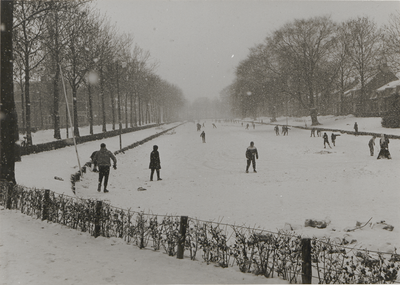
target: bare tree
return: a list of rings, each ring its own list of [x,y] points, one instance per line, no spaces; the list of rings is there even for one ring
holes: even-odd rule
[[[347,21],[344,25],[345,33],[349,42],[346,46],[347,48],[347,53],[353,66],[357,73],[360,79],[360,83],[361,87],[357,113],[362,114],[364,113],[366,94],[365,86],[368,80],[374,75],[377,64],[382,57],[382,37],[380,32],[375,23],[367,17],[360,17]]]
[[[324,68],[329,60],[329,56],[334,46],[335,39],[334,35],[335,25],[328,17],[318,17],[305,20],[297,20],[287,24],[282,28],[274,32],[268,47],[272,48],[278,59],[280,76],[288,80],[286,92],[290,97],[299,101],[302,106],[310,111],[312,121],[312,125],[319,125],[317,117],[318,112],[316,99],[324,84],[322,83],[325,79],[320,76],[321,72]]]
[[[1,98],[0,111],[2,115],[0,123],[0,146],[1,164],[0,179],[16,184],[15,173],[15,155],[17,150],[15,142],[18,140],[18,129],[13,90],[13,39],[13,1],[1,1],[0,5],[1,15],[1,82]],[[9,209],[9,204],[5,206]]]
[[[89,14],[90,10],[75,6],[71,6],[67,11],[69,15],[69,23],[65,28],[66,40],[65,57],[65,61],[64,65],[65,69],[65,75],[72,89],[73,105],[73,113],[74,135],[75,137],[79,137],[78,99],[77,97],[78,89],[82,86],[87,73],[93,65],[93,62],[88,54],[90,53],[89,45],[92,39],[91,35],[95,33],[95,28],[92,24],[92,19],[89,18]]]
[[[41,42],[45,28],[46,13],[48,10],[48,6],[46,2],[38,1],[30,1],[22,0],[16,2],[14,13],[15,20],[14,21],[14,50],[18,64],[23,71],[24,77],[25,112],[25,117],[27,145],[32,145],[31,126],[31,112],[30,87],[31,73],[41,64],[45,57],[42,47]]]
[[[390,15],[389,22],[388,24],[384,26],[384,41],[385,55],[387,58],[387,62],[388,64],[394,72],[400,72],[400,11],[396,11],[395,13]]]

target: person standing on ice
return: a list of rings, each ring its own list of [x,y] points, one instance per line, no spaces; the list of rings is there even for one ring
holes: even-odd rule
[[[376,137],[374,135],[369,141],[368,145],[370,150],[370,155],[373,156],[374,156],[374,151],[375,141]]]
[[[154,170],[157,174],[157,181],[162,180],[160,177],[160,172],[161,166],[159,154],[157,145],[153,145],[153,150],[150,155],[150,160],[149,169],[151,169],[150,180],[151,181],[153,181]]]
[[[277,136],[279,135],[279,129],[278,125],[275,125],[274,129]]]
[[[358,135],[358,125],[356,121],[354,125],[355,134]]]
[[[315,137],[315,128],[313,128],[311,129],[311,133],[310,137]]]
[[[113,162],[113,167],[116,171],[117,167],[117,161],[113,153],[106,148],[106,144],[103,143],[99,146],[101,146],[100,150],[95,154],[94,159],[94,163],[96,163],[98,167],[99,173],[98,187],[97,190],[99,193],[101,190],[101,186],[103,178],[104,178],[104,193],[110,192],[107,189],[109,173],[110,173],[111,159]]]
[[[202,137],[202,142],[205,143],[206,142],[205,139],[205,132],[203,131],[200,135],[201,139]]]
[[[256,159],[258,159],[258,153],[257,149],[254,145],[254,142],[250,142],[250,146],[246,149],[245,155],[247,159],[246,173],[250,172],[248,170],[250,166],[250,164],[252,164],[254,172],[258,172],[256,170]]]
[[[331,140],[333,145],[335,146],[336,137],[339,136],[340,136],[340,134],[336,134],[332,133],[331,136]]]
[[[391,156],[388,147],[389,143],[389,139],[383,134],[381,135],[380,144],[380,151],[377,158],[378,159],[384,158],[391,159]]]
[[[324,148],[326,148],[326,144],[329,144],[327,145],[331,148],[329,141],[328,134],[327,136],[326,131],[323,136],[324,144]]]

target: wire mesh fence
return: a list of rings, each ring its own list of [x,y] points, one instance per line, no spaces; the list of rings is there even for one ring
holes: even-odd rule
[[[294,232],[284,231],[273,232],[244,226],[226,224],[187,217],[149,214],[115,207],[104,201],[74,197],[55,193],[49,190],[29,188],[2,182],[0,186],[1,203],[8,209],[16,209],[27,215],[50,222],[58,223],[90,234],[95,237],[99,236],[120,238],[129,244],[158,251],[163,251],[170,256],[183,257],[183,251],[186,250],[186,256],[193,260],[200,260],[223,268],[237,266],[241,272],[262,275],[267,278],[280,277],[292,283],[304,283],[308,282],[319,283],[399,283],[398,274],[400,266],[400,255],[396,253],[386,253],[346,247],[333,241],[329,237],[309,239],[310,249],[305,251],[304,238]]]

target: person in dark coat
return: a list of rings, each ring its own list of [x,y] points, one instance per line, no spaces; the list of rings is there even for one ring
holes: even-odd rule
[[[315,133],[316,129],[314,128],[312,128],[311,131],[311,133],[310,137],[315,137]]]
[[[202,137],[202,142],[205,143],[206,142],[205,139],[205,132],[203,131],[200,135],[201,139]]]
[[[161,166],[159,154],[157,145],[153,145],[153,150],[150,155],[150,160],[149,169],[151,169],[150,180],[151,181],[153,181],[154,170],[157,174],[157,180],[162,180],[160,177],[160,172]]]
[[[326,131],[323,136],[324,144],[324,148],[326,148],[326,144],[329,144],[327,145],[331,148],[329,141],[328,134],[327,136]]]
[[[91,155],[90,157],[91,159],[91,164],[93,164],[93,172],[98,172],[97,167],[97,165],[95,161],[94,162],[94,158],[96,154],[98,151],[94,151]]]
[[[98,188],[98,192],[102,191],[101,190],[101,186],[103,178],[104,178],[104,193],[110,192],[107,190],[108,178],[109,176],[111,163],[110,160],[112,160],[114,164],[113,163],[113,168],[117,170],[117,161],[113,153],[106,148],[106,144],[102,143],[101,146],[100,150],[95,154],[94,159],[94,163],[98,164],[99,173]]]
[[[391,159],[391,156],[388,148],[389,142],[389,140],[383,133],[380,140],[380,151],[377,158],[378,159],[384,158]]]
[[[250,172],[248,170],[250,166],[251,162],[252,163],[254,172],[258,172],[256,170],[256,163],[255,159],[258,159],[258,153],[257,149],[254,145],[254,142],[250,142],[250,146],[246,149],[245,155],[247,159],[246,173]]]
[[[339,136],[340,136],[340,134],[336,134],[332,133],[331,136],[331,140],[333,145],[335,146],[336,137]]]
[[[274,128],[275,132],[278,137],[279,134],[279,128],[277,124]]]
[[[370,150],[370,155],[373,156],[374,156],[374,151],[375,141],[376,137],[374,135],[369,141],[368,145]]]
[[[356,121],[354,125],[355,134],[357,135],[358,133],[358,125]]]

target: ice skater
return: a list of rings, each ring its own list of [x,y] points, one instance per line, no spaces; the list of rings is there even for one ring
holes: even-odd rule
[[[354,125],[355,135],[358,135],[358,125],[356,121]]]
[[[213,128],[217,128],[215,124],[213,122],[212,124]]]
[[[321,137],[321,130],[319,128],[317,131],[317,136],[320,137]]]
[[[389,139],[383,134],[381,135],[380,144],[380,151],[378,155],[377,159],[385,158],[387,159],[391,159],[391,156],[388,147],[389,143]]]
[[[99,173],[98,186],[97,191],[100,192],[103,178],[104,178],[104,193],[110,192],[107,189],[108,181],[110,170],[111,163],[110,160],[114,161],[113,162],[113,167],[116,171],[117,167],[117,160],[111,151],[110,151],[106,148],[106,144],[102,143],[101,142],[101,147],[99,151],[98,150],[94,157],[94,161],[98,166]]]
[[[254,172],[256,173],[256,159],[258,159],[258,153],[257,149],[254,145],[254,142],[250,142],[250,146],[246,149],[245,155],[247,159],[246,173],[250,172],[248,170],[250,166],[250,164],[252,164]]]
[[[202,142],[205,143],[206,142],[205,139],[205,135],[206,137],[204,130],[200,135],[201,139],[202,137]]]
[[[376,137],[374,136],[369,140],[368,144],[370,151],[370,156],[374,156],[374,151],[375,141]]]
[[[335,145],[336,137],[339,136],[340,136],[340,134],[336,134],[332,133],[331,136],[331,140],[334,147]]]
[[[316,132],[315,128],[313,128],[311,129],[311,133],[310,137],[315,137],[315,130]]]
[[[278,137],[279,134],[279,127],[277,124],[274,128],[275,132]]]
[[[157,174],[157,181],[162,180],[160,177],[160,172],[161,166],[159,154],[157,145],[153,145],[153,150],[150,155],[150,160],[149,169],[151,169],[150,180],[151,181],[153,181],[153,177],[155,170]]]
[[[326,148],[326,144],[329,144],[327,145],[331,148],[329,141],[328,134],[327,136],[326,131],[323,136],[324,144],[324,148]]]

